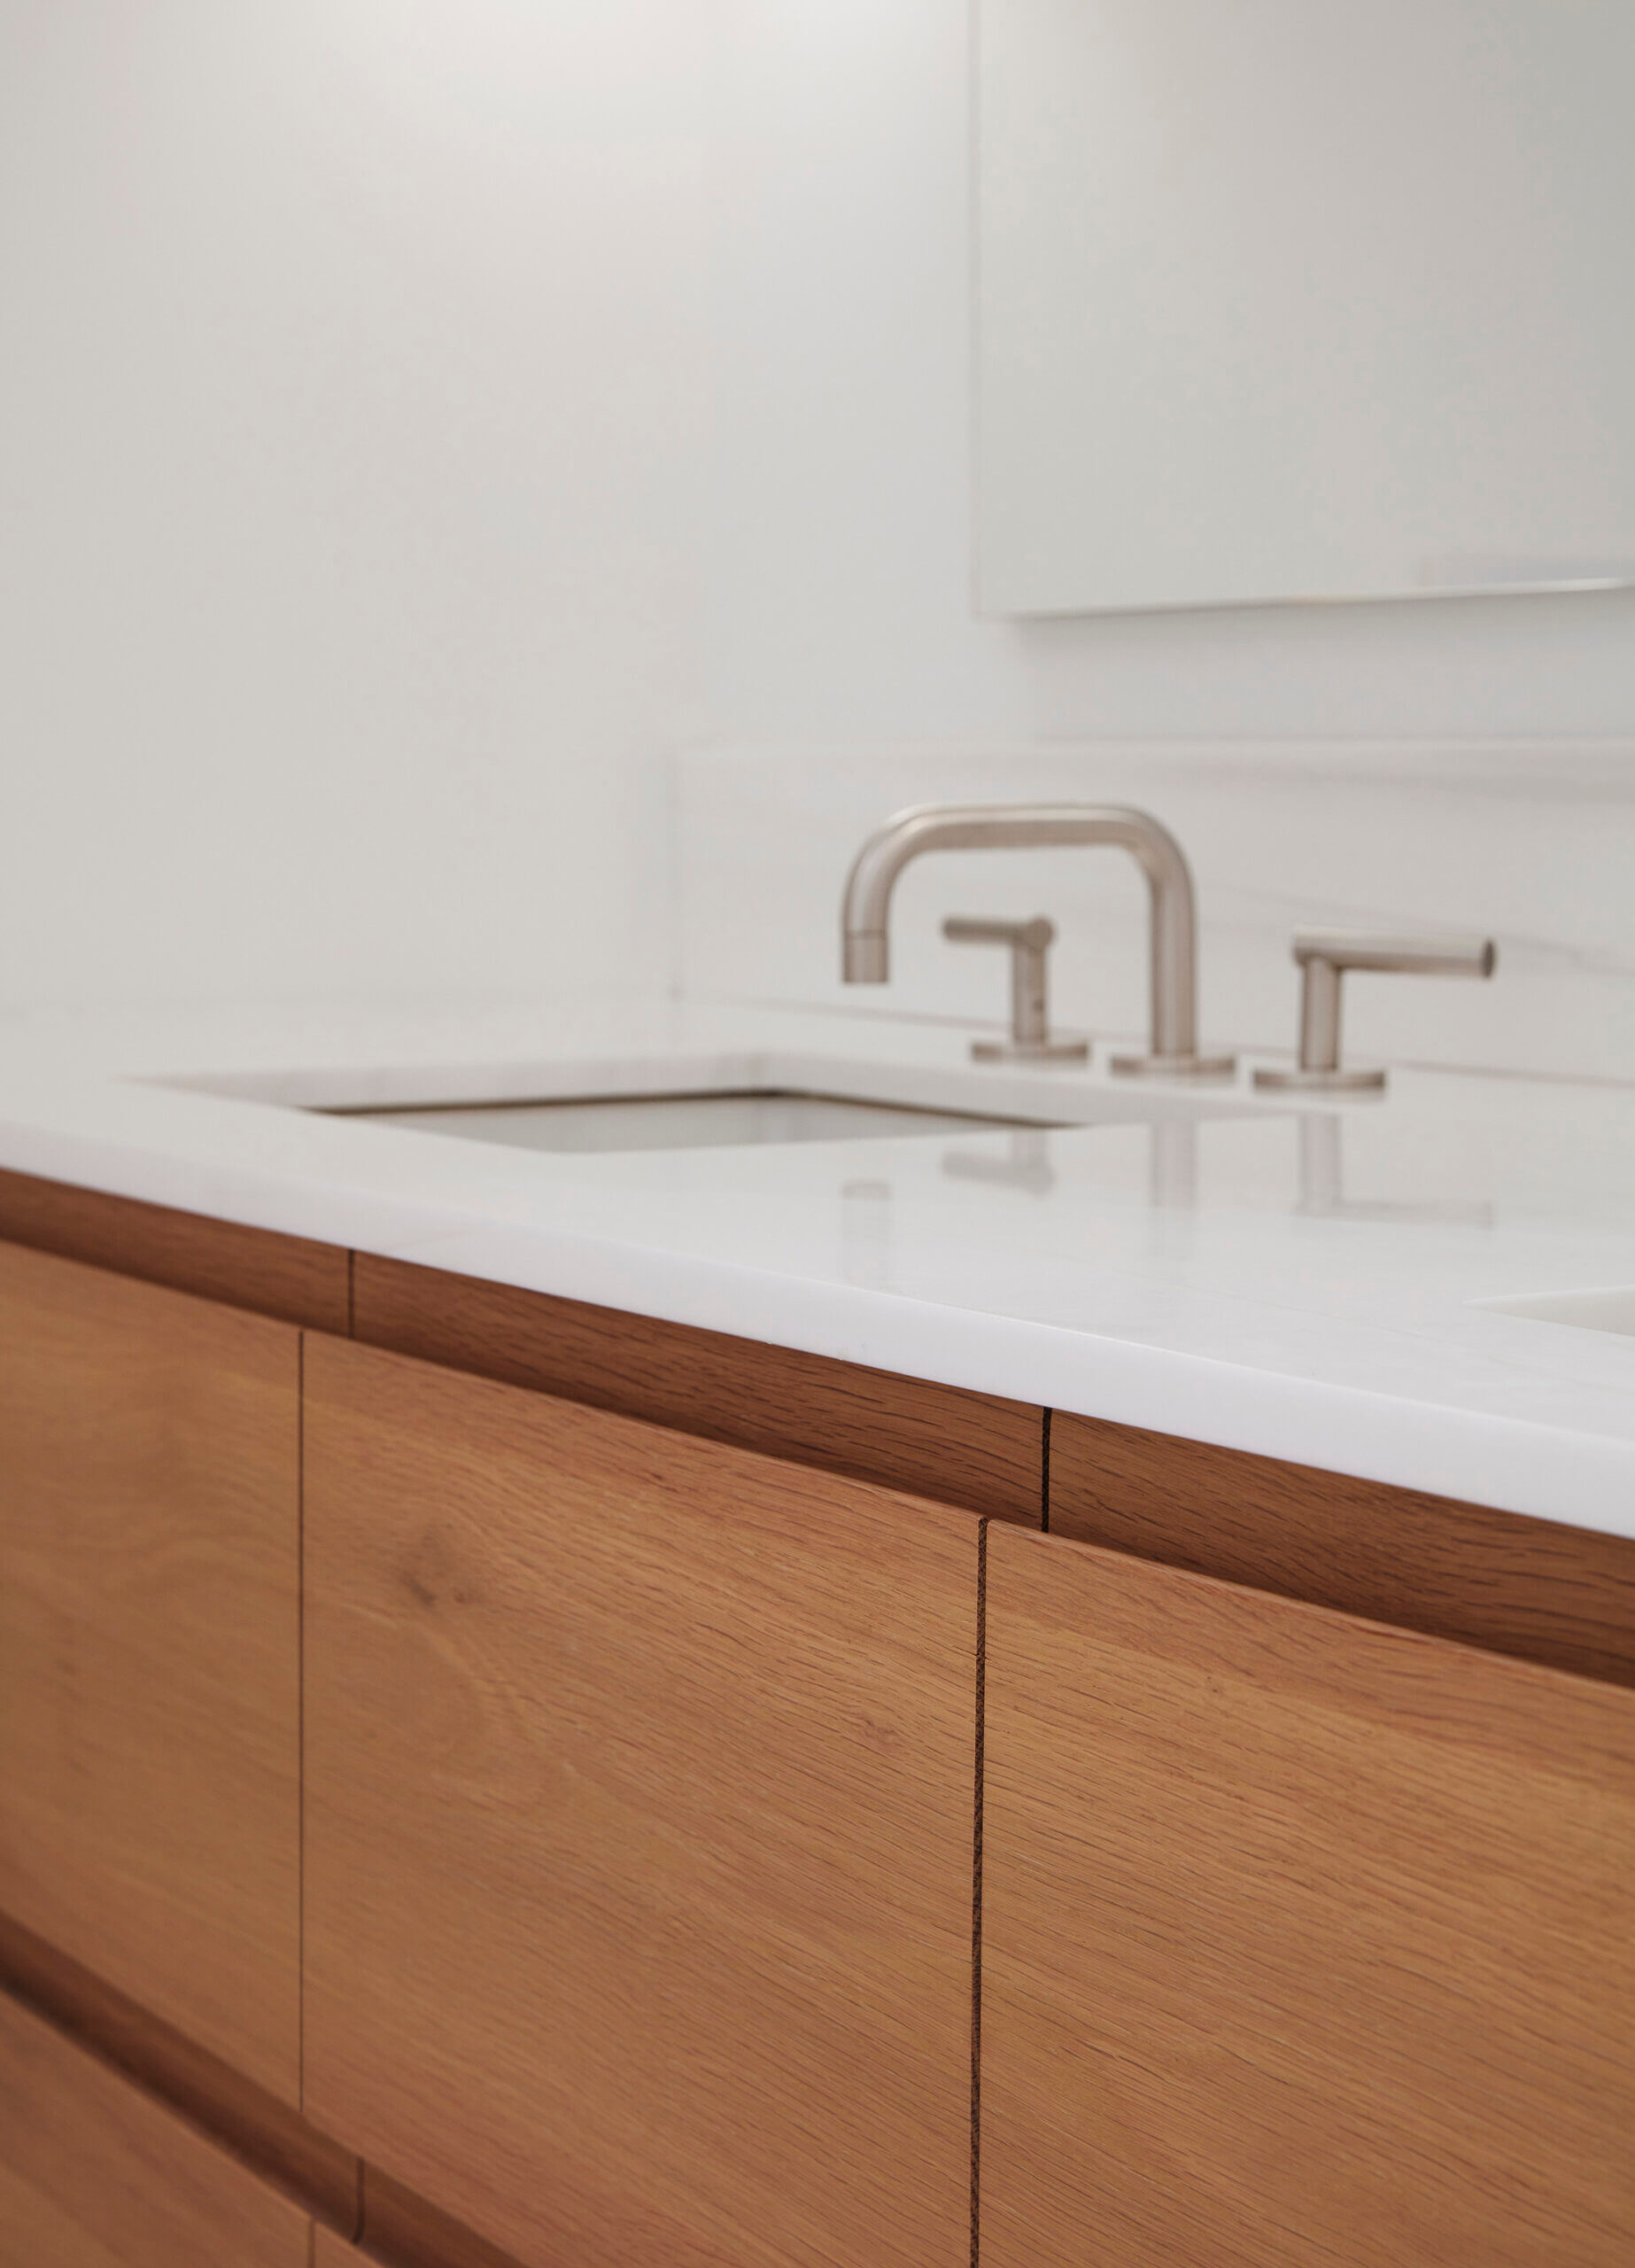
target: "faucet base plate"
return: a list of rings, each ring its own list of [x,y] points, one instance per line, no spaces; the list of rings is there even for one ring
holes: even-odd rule
[[[1208,1055],[1129,1054],[1111,1058],[1111,1069],[1121,1076],[1178,1079],[1217,1079],[1231,1077],[1236,1068],[1236,1058],[1233,1054]]]
[[[1030,1042],[974,1040],[970,1050],[973,1060],[987,1062],[1087,1062],[1091,1053],[1089,1040],[1071,1036],[1064,1036],[1042,1041]]]
[[[1366,1069],[1313,1069],[1263,1068],[1254,1070],[1253,1084],[1258,1090],[1279,1091],[1378,1092],[1386,1086],[1386,1074],[1383,1068]]]

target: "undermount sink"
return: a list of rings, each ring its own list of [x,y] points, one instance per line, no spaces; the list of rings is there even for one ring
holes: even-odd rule
[[[679,1047],[630,1054],[562,1055],[520,1060],[249,1071],[167,1079],[163,1084],[236,1101],[274,1105],[331,1119],[549,1154],[617,1154],[1028,1132],[1265,1113],[1247,1098],[1021,1064],[992,1067],[946,1062],[887,1062],[795,1048],[727,1050]]]
[[[554,1153],[619,1153],[909,1137],[1055,1122],[776,1088],[581,1097],[501,1103],[356,1109],[344,1113],[381,1123],[511,1146]]]
[[[1507,1297],[1477,1302],[1490,1310],[1527,1318],[1635,1337],[1635,1286],[1618,1286],[1556,1293]]]

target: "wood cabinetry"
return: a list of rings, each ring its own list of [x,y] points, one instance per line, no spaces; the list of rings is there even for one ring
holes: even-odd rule
[[[1628,1691],[1083,1546],[991,1530],[987,1577],[980,2186],[983,2268],[1627,2268],[1635,2243],[1635,1699]]]
[[[188,2125],[15,2002],[0,1994],[0,2257],[9,2268],[307,2268],[312,2226],[307,2216]]]
[[[949,1508],[342,1342],[309,1340],[306,1366],[306,2101],[309,2116],[531,2268],[651,2263],[963,2264],[969,2253],[971,1984],[978,1522]]]
[[[299,1333],[291,1327],[12,1245],[0,1247],[0,1909],[285,2101],[298,2097],[298,1548]]]
[[[983,2268],[1628,2268],[1635,2227],[1635,1544],[1062,1414],[1050,1427],[1050,1536],[1036,1534],[1046,1433],[1038,1410],[275,1238],[1,1177],[0,1314],[0,2268],[306,2268],[375,2257],[392,2268],[965,2268],[976,2140]],[[251,2164],[349,2235],[314,2228]],[[79,1262],[106,1237],[124,1276]]]

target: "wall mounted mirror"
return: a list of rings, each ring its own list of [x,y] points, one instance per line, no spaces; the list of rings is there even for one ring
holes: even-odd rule
[[[1635,581],[1635,6],[1631,0],[979,0],[978,599],[985,612],[1027,614],[1603,585]]]

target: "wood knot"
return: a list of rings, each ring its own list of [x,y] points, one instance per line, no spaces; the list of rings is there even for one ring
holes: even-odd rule
[[[479,1594],[468,1569],[462,1567],[458,1555],[443,1532],[434,1526],[422,1533],[399,1571],[403,1586],[420,1606],[433,1611],[445,1604],[462,1608],[476,1604]]]

